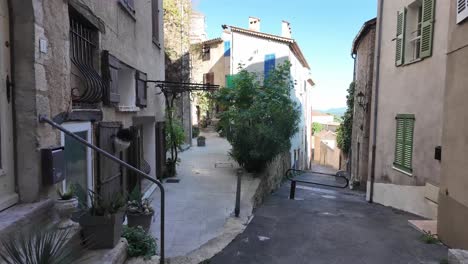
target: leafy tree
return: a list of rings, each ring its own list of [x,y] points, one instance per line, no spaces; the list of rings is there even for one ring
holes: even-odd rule
[[[352,129],[353,123],[354,101],[355,84],[356,83],[352,82],[347,90],[348,91],[347,100],[347,109],[343,116],[343,121],[337,130],[337,145],[344,153],[348,154],[351,147]]]
[[[287,62],[270,71],[262,86],[257,75],[242,68],[233,80],[233,88],[221,88],[215,96],[219,105],[225,110],[221,115],[221,124],[232,147],[230,154],[238,163],[248,171],[260,171],[280,153],[290,148],[290,139],[297,132],[300,112],[298,105],[290,99],[292,84],[290,77],[291,63]]]
[[[185,140],[185,135],[183,127],[181,121],[174,117],[174,111],[171,109],[167,109],[167,118],[168,122],[165,131],[165,136],[166,146],[170,151],[171,157],[167,159],[167,166],[169,166],[167,176],[173,176],[175,173],[175,168],[178,161],[178,148],[184,144]]]
[[[323,125],[319,123],[313,122],[312,125],[313,123],[312,131],[313,129],[313,133],[314,135],[322,131],[323,129]]]

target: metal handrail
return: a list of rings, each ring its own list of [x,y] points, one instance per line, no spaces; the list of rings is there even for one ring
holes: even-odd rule
[[[285,174],[286,178],[291,182],[290,195],[290,199],[294,199],[295,195],[296,184],[297,182],[306,184],[310,184],[315,185],[328,187],[337,188],[343,189],[348,187],[349,185],[349,181],[345,176],[341,175],[345,171],[339,171],[335,174],[325,173],[320,172],[308,171],[293,169],[288,169]],[[293,177],[307,172],[310,173],[316,174],[327,175],[339,178],[344,178],[346,182],[347,183],[343,186],[339,186],[320,183],[309,181],[293,179],[295,178]],[[299,174],[294,174],[294,173],[298,173]]]
[[[150,181],[154,183],[159,187],[161,198],[160,224],[160,233],[161,231],[160,240],[161,238],[160,247],[160,264],[164,264],[164,236],[165,204],[165,193],[164,188],[162,184],[159,180],[153,178],[149,175],[144,172],[121,160],[117,158],[113,155],[90,143],[66,129],[52,120],[40,114],[39,118],[39,122],[43,123],[47,123],[53,127],[61,131],[85,146],[90,148],[106,157],[111,160],[132,171],[136,173],[141,177]]]

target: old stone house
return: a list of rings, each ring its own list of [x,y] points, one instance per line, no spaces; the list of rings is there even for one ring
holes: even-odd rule
[[[309,65],[296,41],[292,38],[290,24],[284,20],[281,25],[282,32],[281,36],[260,32],[261,19],[250,17],[248,29],[232,26],[222,25],[223,31],[221,37],[199,43],[198,47],[201,51],[200,62],[194,63],[194,72],[199,73],[197,78],[202,79],[204,83],[216,84],[225,87],[231,86],[233,76],[240,71],[239,65],[243,65],[246,70],[257,73],[260,77],[268,74],[268,70],[286,61],[291,61],[291,75],[294,82],[294,91],[290,97],[300,104],[302,113],[298,133],[291,139],[291,163],[298,168],[309,168],[311,161],[312,146],[311,142],[312,126],[311,90],[314,84],[311,78]]]
[[[439,147],[442,143],[443,106],[444,90],[446,79],[447,30],[449,21],[449,6],[446,1],[426,0],[409,0],[393,1],[379,0],[379,11],[377,19],[375,66],[371,106],[370,152],[372,157],[369,162],[367,194],[369,200],[433,219],[437,218],[437,212],[441,165]]]
[[[350,162],[351,166],[351,186],[354,188],[366,188],[367,182],[369,151],[370,115],[371,117],[370,107],[372,91],[374,64],[375,40],[376,19],[374,18],[364,23],[364,24],[355,38],[352,45],[352,50],[351,54],[355,61],[354,72],[354,106],[353,121]]]
[[[161,0],[143,1],[117,0],[108,1],[88,0],[48,1],[31,0],[17,1],[0,0],[0,143],[0,210],[9,209],[0,213],[0,220],[7,216],[14,222],[19,218],[30,216],[29,212],[41,208],[46,215],[49,210],[57,188],[66,188],[72,183],[80,184],[83,188],[93,190],[105,195],[114,192],[126,192],[139,183],[146,190],[151,191],[151,185],[138,179],[119,166],[78,144],[69,137],[45,124],[38,122],[38,115],[45,115],[89,142],[140,168],[154,177],[160,177],[165,159],[163,127],[165,107],[164,98],[151,80],[164,80],[164,42]],[[57,146],[64,146],[65,180],[55,185],[45,183],[50,175],[41,173],[41,150]],[[117,134],[125,128],[131,129],[131,147],[124,151],[115,150],[113,143]],[[16,209],[23,210],[21,214],[15,214]]]

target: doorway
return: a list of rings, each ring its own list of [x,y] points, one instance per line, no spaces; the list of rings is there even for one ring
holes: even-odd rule
[[[64,154],[65,152],[66,176],[62,184],[63,190],[67,190],[71,184],[79,185],[85,192],[77,193],[78,199],[83,202],[86,201],[89,205],[91,202],[87,190],[94,190],[92,168],[92,154],[91,149],[81,144],[69,136],[61,132],[61,145],[65,147]],[[92,144],[91,122],[74,122],[72,123],[66,123],[62,124],[64,128],[72,132],[76,135]]]
[[[7,43],[9,43],[9,17],[7,0],[0,0],[0,210],[6,209],[18,202],[18,196],[15,190],[14,162],[13,139],[12,103],[10,86],[8,85],[10,77],[10,49]]]

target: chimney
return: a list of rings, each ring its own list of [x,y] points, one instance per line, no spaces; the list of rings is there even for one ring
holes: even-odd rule
[[[291,27],[289,22],[283,20],[282,23],[282,37],[288,38],[292,38]]]
[[[249,17],[249,30],[255,31],[259,32],[260,30],[260,19],[253,17]]]

